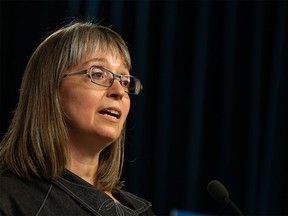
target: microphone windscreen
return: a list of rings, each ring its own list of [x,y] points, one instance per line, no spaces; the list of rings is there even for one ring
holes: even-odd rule
[[[213,180],[208,183],[207,188],[208,193],[216,200],[222,202],[226,202],[227,197],[229,200],[229,194],[226,188],[222,183],[217,180]]]

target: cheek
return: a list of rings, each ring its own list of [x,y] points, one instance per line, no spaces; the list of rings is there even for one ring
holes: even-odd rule
[[[123,103],[124,109],[123,108],[124,112],[122,113],[125,118],[124,119],[126,120],[130,110],[130,104],[131,106],[130,98],[124,98],[124,105]]]
[[[97,100],[97,97],[96,99],[94,94],[93,98],[89,93],[88,91],[83,91],[75,89],[66,89],[64,88],[60,90],[60,102],[63,110],[67,119],[71,120],[75,120],[79,121],[84,120],[89,116],[96,110],[95,105],[95,100]]]
[[[63,110],[67,116],[68,117],[77,116],[81,116],[83,117],[89,113],[93,110],[93,105],[95,105],[95,103],[91,103],[91,100],[84,100],[86,99],[82,97],[76,98],[75,97],[73,98],[64,99],[62,104]]]

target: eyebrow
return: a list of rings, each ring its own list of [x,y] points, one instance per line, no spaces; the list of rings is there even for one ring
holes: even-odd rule
[[[85,64],[96,61],[98,62],[102,62],[108,64],[109,64],[108,60],[105,58],[95,58],[91,59],[88,61],[83,64]],[[129,69],[126,64],[121,64],[121,67],[122,65],[125,69],[129,70]]]

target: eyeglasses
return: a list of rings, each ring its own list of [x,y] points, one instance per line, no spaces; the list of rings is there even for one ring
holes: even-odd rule
[[[92,82],[98,85],[106,87],[111,87],[113,84],[116,78],[119,78],[119,81],[122,86],[123,87],[125,92],[129,94],[138,95],[139,93],[143,88],[142,84],[141,84],[140,80],[133,76],[129,75],[119,75],[114,73],[108,69],[101,66],[93,66],[88,69],[81,71],[69,73],[64,75],[64,78],[67,77],[76,75],[87,74],[91,81]]]

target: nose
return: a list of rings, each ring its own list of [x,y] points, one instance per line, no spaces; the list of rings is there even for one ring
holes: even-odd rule
[[[121,99],[126,93],[121,83],[120,78],[121,77],[116,77],[114,80],[114,81],[111,87],[109,88],[108,89],[108,96],[111,97],[117,98]]]

